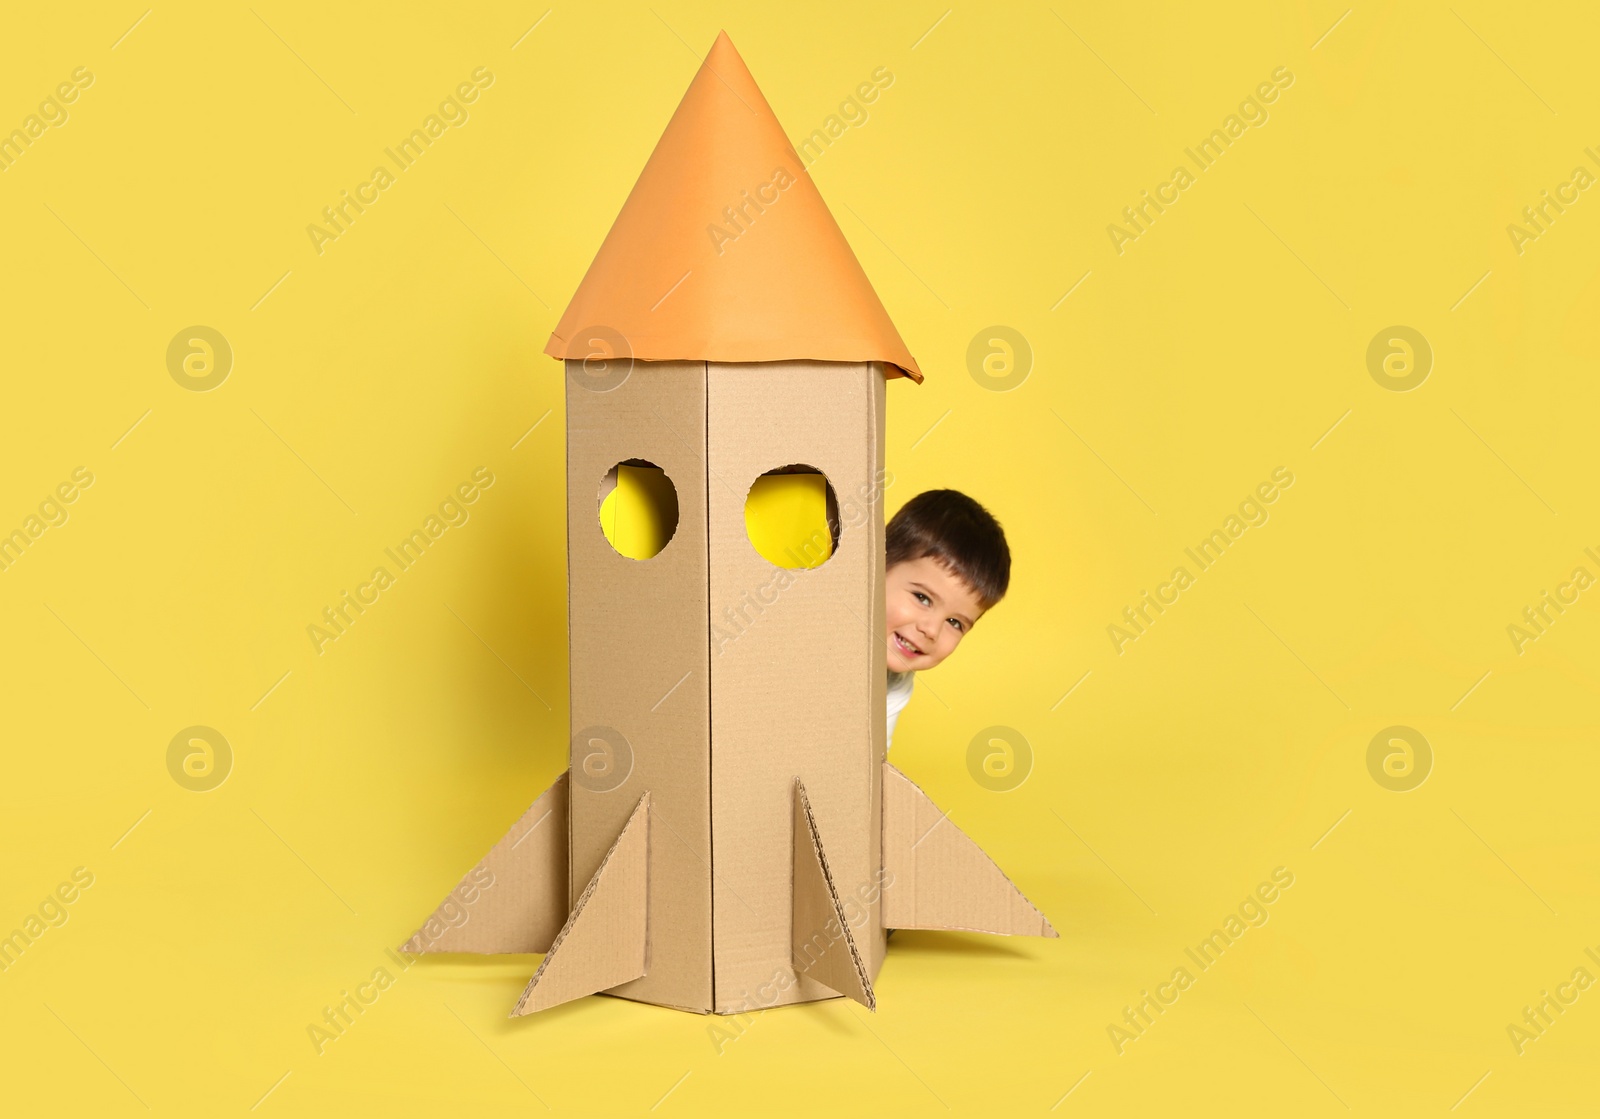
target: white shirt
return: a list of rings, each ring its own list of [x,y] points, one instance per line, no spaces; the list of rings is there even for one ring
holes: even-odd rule
[[[887,708],[887,726],[886,749],[892,745],[892,738],[898,715],[904,708],[911,697],[914,684],[914,672],[898,673],[891,670],[888,673]]]

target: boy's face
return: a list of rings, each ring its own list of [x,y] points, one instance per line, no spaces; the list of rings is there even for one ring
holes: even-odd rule
[[[886,605],[887,652],[888,669],[899,672],[928,670],[948,657],[983,612],[975,593],[933,557],[923,557],[888,568],[886,575],[887,598]]]

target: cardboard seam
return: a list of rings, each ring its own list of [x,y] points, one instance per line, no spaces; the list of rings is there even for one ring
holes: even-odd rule
[[[644,924],[643,972],[640,978],[649,974],[652,957],[651,914],[650,900],[651,870],[653,860],[651,815],[647,801],[651,794],[648,790],[641,796],[641,804],[645,804],[644,823],[644,879],[641,902],[645,906]],[[623,833],[627,832],[632,820],[629,824],[624,826]],[[617,843],[621,842],[623,835],[619,834]]]
[[[878,487],[877,452],[883,448],[876,435],[879,420],[876,379],[884,369],[883,364],[870,362],[866,366],[866,403],[868,430],[864,476],[869,479],[875,493]],[[867,765],[864,775],[869,819],[873,808],[874,776],[878,777],[876,797],[881,816],[881,769],[875,748],[876,726],[886,724],[886,715],[879,720],[875,707],[876,682],[869,676],[865,682],[868,717],[866,749]],[[867,582],[868,656],[869,671],[876,669],[878,643],[885,639],[874,625],[877,608],[883,602],[887,576],[874,580],[874,571],[869,567]],[[886,558],[882,547],[871,548],[872,541],[876,534],[868,530],[869,564],[884,565]],[[876,524],[870,517],[862,526],[869,529]],[[882,850],[880,845],[879,860],[881,865]]]
[[[706,604],[706,717],[705,721],[707,744],[707,858],[709,919],[708,923],[709,943],[707,957],[710,973],[709,1012],[715,1012],[718,1006],[716,983],[716,904],[717,882],[715,869],[716,851],[715,769],[717,756],[714,721],[711,626],[713,615],[711,478],[711,363],[705,360],[702,364],[703,380],[704,423],[702,434],[702,460],[704,468],[705,501],[704,505]]]
[[[566,547],[567,569],[567,600],[569,669],[568,770],[569,775],[574,760],[572,738],[578,728],[573,720],[577,711],[573,637],[576,632],[573,615],[573,570],[574,508],[571,473],[574,429],[571,421],[574,384],[571,378],[568,359],[562,362],[564,391],[565,430],[566,442],[563,459],[567,499],[567,534]],[[571,905],[575,861],[573,815],[574,802],[578,799],[569,786],[567,862],[568,900]],[[558,936],[565,934],[565,926]]]

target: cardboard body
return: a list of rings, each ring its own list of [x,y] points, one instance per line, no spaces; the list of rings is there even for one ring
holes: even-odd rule
[[[872,975],[883,962],[883,938],[875,890],[880,854],[885,654],[883,643],[883,519],[877,501],[883,458],[885,369],[881,364],[802,361],[743,365],[701,362],[637,362],[623,383],[600,393],[584,387],[581,373],[568,377],[568,480],[572,730],[570,885],[576,901],[644,791],[652,795],[650,972],[610,993],[687,1009],[733,1013],[759,1006],[833,997],[838,993],[794,972],[791,955],[794,778],[804,780],[840,897],[872,898],[855,936]],[[750,486],[764,472],[801,463],[819,470],[832,486],[842,513],[837,546],[826,562],[809,570],[782,570],[758,555],[745,533],[744,502]],[[596,520],[600,486],[609,468],[633,458],[661,466],[678,491],[679,524],[664,550],[647,561],[627,559],[610,547]],[[629,747],[632,768],[624,779],[586,780],[590,727],[618,731]]]

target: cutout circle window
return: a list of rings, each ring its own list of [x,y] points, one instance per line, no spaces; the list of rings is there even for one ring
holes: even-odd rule
[[[627,459],[610,468],[602,481],[599,494],[599,520],[602,531],[614,550],[624,557],[646,561],[660,553],[673,536],[678,523],[679,511],[675,486],[661,468],[644,459]]]
[[[826,562],[838,545],[840,527],[837,499],[833,488],[821,471],[809,465],[792,464],[763,473],[753,482],[745,501],[745,521],[747,536],[756,551],[775,566],[793,570],[815,568]]]

